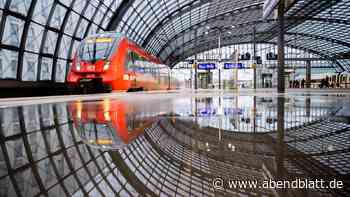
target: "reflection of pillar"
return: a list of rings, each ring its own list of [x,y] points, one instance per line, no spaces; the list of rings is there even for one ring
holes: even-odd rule
[[[206,84],[206,88],[209,88],[209,84],[211,83],[211,72],[209,69],[207,73],[209,73],[207,75]]]
[[[195,122],[197,126],[198,124],[198,99],[196,96],[195,101]]]
[[[221,97],[219,97],[219,103],[218,110],[219,126],[219,142],[221,145],[222,137],[222,133],[221,128],[222,126],[223,112],[224,114],[223,109],[221,103]]]
[[[172,89],[171,88],[171,80],[172,68],[170,68],[168,74],[168,90]]]
[[[281,0],[278,7],[278,42],[277,40],[278,48],[278,73],[277,71],[278,76],[277,85],[277,89],[278,93],[283,93],[285,92],[285,88],[284,65],[285,61],[284,52],[285,41],[284,40],[284,0]]]
[[[276,156],[275,160],[276,164],[276,175],[275,179],[278,180],[284,180],[286,177],[284,165],[284,160],[285,154],[284,156],[285,151],[284,144],[284,115],[285,113],[284,108],[285,98],[283,97],[278,97],[277,100],[277,135],[276,152]],[[281,190],[277,190],[279,194],[279,196],[285,196],[286,189],[279,189]]]
[[[255,134],[256,130],[256,96],[253,96],[253,131]]]
[[[306,62],[306,88],[311,88],[311,61],[309,60],[307,61]]]
[[[218,72],[219,76],[218,74],[219,80],[219,89],[221,89],[221,58],[222,54],[220,53],[222,53],[221,44],[221,31],[219,31],[218,41],[219,57]]]
[[[310,111],[311,106],[311,102],[310,97],[307,97],[305,101],[306,113],[306,115],[309,119],[310,117],[311,112],[310,114],[311,109]]]

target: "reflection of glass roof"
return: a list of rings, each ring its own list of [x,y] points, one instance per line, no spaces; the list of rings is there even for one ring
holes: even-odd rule
[[[346,179],[350,175],[349,162],[349,146],[350,126],[348,122],[349,95],[316,94],[306,95],[294,94],[293,100],[288,97],[278,97],[250,95],[251,99],[239,99],[237,104],[254,106],[253,98],[257,97],[257,112],[260,112],[263,102],[274,115],[284,108],[280,119],[285,123],[285,128],[267,133],[247,132],[236,132],[210,127],[199,127],[196,119],[184,120],[179,116],[158,116],[163,109],[142,107],[137,110],[140,114],[155,115],[157,122],[147,127],[144,133],[122,149],[111,151],[92,148],[84,144],[72,121],[73,115],[69,110],[69,103],[56,103],[0,108],[0,187],[0,196],[68,196],[225,196],[258,194],[262,196],[270,196],[276,191],[272,189],[232,189],[220,190],[212,188],[212,180],[218,177],[234,180],[268,180],[265,174],[272,174],[286,180],[296,177],[303,177],[311,180],[315,177],[332,177],[344,181],[344,188],[349,188]],[[349,190],[310,190],[317,196],[331,193],[335,196],[349,196]],[[199,108],[205,104],[215,106],[214,102],[210,104],[210,99],[199,99],[204,97],[200,94],[196,97],[187,99],[198,103]],[[342,108],[342,112],[337,110],[336,114],[326,115],[330,108]],[[186,104],[182,97],[173,94],[174,99]],[[179,113],[185,108],[178,105],[172,105],[176,108],[181,107]],[[253,113],[252,107],[245,112]],[[100,132],[99,136],[110,136]],[[149,101],[144,99],[141,106]],[[304,124],[298,124],[302,118]],[[213,96],[213,101],[218,96]],[[294,98],[299,95],[300,99]]]
[[[63,82],[71,62],[72,55],[80,41],[88,35],[109,30],[119,31],[158,57],[170,66],[195,54],[217,48],[216,44],[218,35],[218,31],[222,31],[222,46],[249,42],[253,41],[253,29],[256,28],[256,41],[261,42],[274,42],[276,37],[277,23],[272,17],[265,21],[261,21],[263,0],[140,0],[62,0],[58,1],[50,0],[27,1],[13,0],[0,0],[0,12],[1,20],[0,33],[1,47],[0,57],[1,61],[0,72],[0,79],[15,79],[25,81],[50,81]],[[287,9],[286,34],[287,43],[304,50],[315,53],[332,61],[339,72],[350,69],[347,59],[349,55],[350,39],[348,32],[349,26],[349,12],[350,0],[338,1],[325,1],[297,0]]]

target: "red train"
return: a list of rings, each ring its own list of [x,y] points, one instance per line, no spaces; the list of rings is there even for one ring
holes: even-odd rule
[[[96,34],[88,37],[81,42],[73,59],[72,66],[67,78],[68,83],[72,86],[86,91],[92,89],[97,91],[102,90],[138,91],[143,90],[162,90],[171,89],[172,87],[169,69],[167,66],[161,64],[160,60],[148,53],[121,34],[113,32],[113,33]]]

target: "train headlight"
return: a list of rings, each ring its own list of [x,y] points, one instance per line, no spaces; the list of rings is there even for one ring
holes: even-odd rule
[[[106,61],[103,68],[104,71],[108,69],[110,65],[110,62],[108,61]]]
[[[80,71],[81,67],[80,63],[78,61],[76,64],[76,70],[79,71]]]

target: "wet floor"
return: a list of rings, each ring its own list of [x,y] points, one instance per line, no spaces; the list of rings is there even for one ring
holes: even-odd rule
[[[108,97],[101,99],[84,101],[77,99],[73,101],[8,107],[0,108],[0,146],[0,196],[240,196],[349,196],[350,170],[350,94],[312,94],[304,93],[281,96],[266,94],[247,94],[221,93],[214,96],[199,94],[156,96],[152,94],[140,96],[132,93],[128,97],[118,98]],[[232,182],[242,184],[234,181],[256,181],[257,186],[232,186]],[[326,182],[321,187],[311,186],[318,180]],[[278,181],[282,181],[283,187],[278,187]]]

